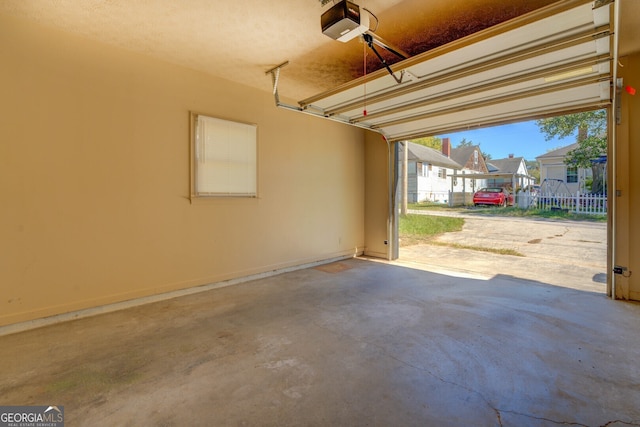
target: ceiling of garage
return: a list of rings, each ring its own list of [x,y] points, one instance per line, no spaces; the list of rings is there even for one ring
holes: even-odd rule
[[[278,87],[281,97],[301,101],[363,76],[364,45],[358,38],[342,44],[322,34],[320,28],[320,14],[334,3],[323,6],[319,0],[235,0],[231,1],[193,0],[182,2],[171,0],[62,0],[52,1],[30,0],[3,0],[0,4],[0,13],[36,22],[92,39],[268,91],[272,89],[271,79],[265,71],[285,61],[290,62],[282,71]],[[408,53],[412,58],[441,46],[552,4],[555,0],[355,0],[359,5],[373,11],[379,22],[376,34],[392,45]],[[639,26],[640,2],[635,0],[618,0],[621,4],[621,54],[640,50]],[[379,60],[369,53],[367,57],[367,73],[381,67]]]
[[[61,0],[53,1],[31,0],[2,0],[0,4],[0,12],[38,22],[89,38],[155,57],[268,91],[271,84],[270,78],[264,74],[266,70],[286,60],[290,61],[280,87],[281,95],[298,100],[326,90],[361,76],[363,72],[363,45],[357,38],[347,43],[337,42],[322,34],[320,26],[320,15],[334,3],[323,6],[319,0],[232,0],[192,0],[185,2],[170,0]],[[409,54],[414,55],[553,2],[548,0],[356,0],[359,5],[370,10],[379,18],[378,35]],[[380,64],[371,56],[368,71]]]

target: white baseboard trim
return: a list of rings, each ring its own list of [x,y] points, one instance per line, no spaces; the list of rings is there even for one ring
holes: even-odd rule
[[[239,284],[251,281],[270,277],[286,273],[353,258],[362,254],[350,254],[283,268],[217,282],[138,298],[69,312],[7,325],[0,327],[0,336],[4,336],[78,319],[90,317],[166,300],[208,291],[215,289]]]

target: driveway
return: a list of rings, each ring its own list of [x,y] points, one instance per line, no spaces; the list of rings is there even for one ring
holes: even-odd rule
[[[433,271],[447,271],[474,275],[488,278],[497,275],[504,275],[587,291],[606,292],[606,223],[602,223],[535,218],[516,218],[455,214],[430,211],[410,211],[417,214],[456,216],[465,218],[463,231],[443,234],[437,238],[438,242],[497,249],[512,249],[524,256],[505,255],[446,246],[423,244],[401,247],[399,263]]]

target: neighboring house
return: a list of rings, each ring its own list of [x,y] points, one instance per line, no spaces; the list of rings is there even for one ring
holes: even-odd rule
[[[511,154],[508,158],[491,160],[487,164],[490,173],[496,175],[495,178],[489,178],[486,185],[489,187],[504,187],[514,189],[523,188],[529,185],[535,184],[535,178],[529,175],[526,163],[524,157],[515,157]]]
[[[408,142],[408,167],[407,200],[411,203],[426,201],[432,201],[444,203],[449,202],[450,192],[467,194],[471,196],[475,190],[486,185],[486,178],[472,179],[459,179],[460,175],[487,174],[487,166],[478,146],[461,147],[452,150],[449,138],[443,138],[441,152],[425,146]]]
[[[488,167],[479,146],[467,146],[450,149],[448,138],[443,138],[443,154],[447,155],[458,164],[462,165],[462,172],[465,174],[487,174],[489,171]],[[482,178],[483,179],[473,179],[465,180],[464,191],[472,193],[476,190],[486,186],[486,179]],[[460,187],[460,182],[456,184]]]
[[[578,142],[549,152],[535,158],[539,162],[540,168],[540,181],[542,185],[545,180],[560,180],[565,183],[570,193],[574,194],[579,191],[582,193],[586,192],[585,187],[585,180],[592,178],[592,170],[588,169],[573,167],[564,163],[565,158],[570,151],[578,147]]]
[[[407,200],[411,203],[421,202],[426,200],[444,203],[448,202],[449,196],[449,192],[452,188],[451,181],[451,174],[460,173],[463,167],[439,151],[416,143],[407,142],[408,152],[408,159],[407,172],[408,176],[407,191]],[[461,188],[461,182],[458,186]]]
[[[488,173],[489,171],[479,146],[465,146],[456,148],[450,149],[450,158],[463,167],[463,170],[478,173]],[[443,140],[443,154],[447,155],[444,141]]]

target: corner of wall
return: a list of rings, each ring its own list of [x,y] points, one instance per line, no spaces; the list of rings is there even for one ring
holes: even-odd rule
[[[391,219],[389,215],[389,195],[390,172],[389,168],[390,146],[380,134],[366,131],[365,143],[365,255],[388,259],[390,255],[389,247],[390,243],[389,226]]]

